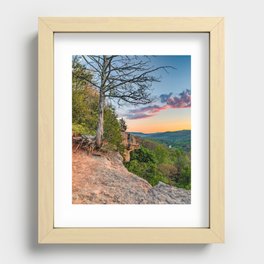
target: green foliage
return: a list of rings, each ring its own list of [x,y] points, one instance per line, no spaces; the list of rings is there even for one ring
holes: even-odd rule
[[[92,94],[92,90],[87,87],[86,87],[81,90],[73,90],[72,95],[72,122],[78,124],[86,124],[89,128],[91,130],[96,129],[97,119],[98,114],[96,110],[97,106],[98,105],[96,96]]]
[[[169,154],[168,147],[162,144],[160,144],[152,140],[148,139],[144,139],[143,141],[142,139],[141,145],[146,148],[152,151],[154,154],[157,160],[158,165],[159,164],[164,163],[168,163],[170,160]]]
[[[139,162],[146,163],[154,164],[157,163],[156,158],[154,154],[150,149],[146,148],[143,146],[141,146],[140,149],[138,149],[132,152],[131,155],[131,160],[138,160]]]
[[[169,183],[168,179],[164,177],[163,176],[159,171],[157,165],[157,161],[155,155],[149,150],[147,148],[141,147],[141,148],[132,152],[130,162],[126,163],[125,165],[129,171],[130,171],[143,178],[149,182],[152,186],[156,185],[160,181],[164,182],[165,183]]]
[[[97,118],[98,114],[97,110],[98,104],[97,102],[98,98],[93,90],[87,86],[82,89],[74,90],[72,92],[72,116],[73,130],[78,125],[83,127],[82,131],[80,131],[80,134],[90,134],[95,135],[96,128],[97,124]],[[82,133],[85,131],[87,133]]]
[[[74,57],[72,67],[73,67],[72,72],[72,115],[73,131],[80,134],[90,134],[94,135],[96,130],[98,113],[97,113],[99,97],[93,89],[87,85],[87,81],[85,79],[89,80],[92,78],[91,73],[87,71],[83,65],[78,62],[78,57]]]
[[[106,107],[104,113],[104,138],[109,144],[113,145],[113,150],[117,150],[121,153],[123,152],[124,148],[122,144],[122,140],[120,124],[117,118],[117,115],[112,107]]]
[[[92,75],[90,71],[86,69],[86,67],[82,64],[80,63],[79,56],[73,56],[72,63],[72,88],[73,90],[77,90],[81,89],[81,90],[87,85],[87,81],[92,79]]]
[[[132,152],[130,161],[125,164],[128,170],[145,179],[152,185],[156,185],[159,181],[178,187],[187,189],[191,189],[191,166],[190,159],[187,153],[180,149],[172,148],[168,148],[167,146],[153,140],[147,139],[140,139],[141,148]]]
[[[126,168],[127,166],[128,170],[134,173],[148,181],[152,186],[156,185],[159,181],[161,181],[165,183],[169,183],[169,179],[165,177],[160,172],[158,168],[158,161],[156,156],[154,152],[149,149],[144,147],[145,146],[141,146],[140,149],[136,150],[131,153],[131,158],[130,162],[126,163]]]
[[[176,165],[178,168],[178,174],[176,178],[177,185],[178,187],[182,187],[187,189],[191,189],[191,173],[190,158],[184,153],[180,153],[182,154],[177,156]]]
[[[99,97],[98,92],[87,83],[85,79],[91,80],[92,76],[78,61],[78,59],[73,60],[73,73],[72,96],[72,129],[74,134],[85,134],[96,135],[96,131],[98,119],[98,115]],[[107,148],[110,150],[117,150],[121,152],[123,151],[121,132],[121,128],[114,109],[110,106],[106,106],[104,112],[104,139],[107,143]]]
[[[73,123],[72,126],[72,132],[76,135],[80,135],[89,134],[94,135],[94,131],[90,131],[87,127],[87,125],[85,123],[81,124]]]

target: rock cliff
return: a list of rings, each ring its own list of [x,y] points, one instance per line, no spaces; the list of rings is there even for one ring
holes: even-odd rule
[[[130,152],[136,149],[139,149],[140,145],[137,141],[137,138],[131,134],[127,132],[122,132],[122,143],[124,146],[125,147],[123,157],[125,162],[131,161],[130,160]]]
[[[73,191],[72,200],[73,204],[155,204],[191,204],[191,195],[190,191],[184,189],[176,188],[160,182],[159,184],[153,187],[145,180],[127,171],[122,162],[123,159],[119,153],[113,152],[95,155],[97,153],[87,155],[85,151],[79,150],[72,153],[73,162],[72,193]]]

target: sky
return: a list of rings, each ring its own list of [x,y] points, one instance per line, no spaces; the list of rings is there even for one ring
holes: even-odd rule
[[[145,105],[138,105],[136,106],[126,105],[119,107],[115,106],[119,117],[123,117],[126,121],[128,127],[127,132],[137,132],[150,133],[182,130],[191,129],[191,56],[180,56],[156,56],[151,58],[151,63],[154,67],[165,66],[172,66],[176,69],[168,69],[168,73],[161,69],[156,73],[160,78],[160,82],[154,82],[152,85],[152,95],[156,98],[152,103]]]

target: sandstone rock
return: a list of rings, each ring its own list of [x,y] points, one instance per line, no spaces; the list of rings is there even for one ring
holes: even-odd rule
[[[124,145],[125,149],[124,148],[124,153],[123,158],[124,156],[124,161],[126,162],[130,161],[130,152],[136,149],[139,149],[140,145],[138,141],[137,143],[137,138],[131,134],[127,132],[122,132],[122,144]]]
[[[191,202],[191,192],[192,191],[174,187],[161,182],[159,182],[159,183],[148,191],[148,195],[149,203],[158,204],[190,204]]]
[[[148,182],[134,174],[127,171],[122,162],[122,158],[120,154],[115,152],[111,152],[100,156],[88,155],[84,151],[80,150],[75,153],[73,151],[73,158],[72,197],[72,202],[75,204],[187,204],[191,203],[191,192],[187,190],[173,187],[164,183],[160,182],[156,186],[152,187]]]

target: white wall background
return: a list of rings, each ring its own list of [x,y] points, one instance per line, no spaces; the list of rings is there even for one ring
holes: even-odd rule
[[[1,26],[0,55],[1,60],[0,67],[1,79],[0,84],[0,109],[1,121],[0,138],[1,142],[0,155],[1,180],[0,185],[0,227],[0,263],[7,263],[114,263],[204,263],[259,263],[263,263],[263,226],[264,220],[263,203],[264,199],[263,192],[264,176],[263,169],[264,157],[263,153],[264,143],[263,139],[264,133],[264,88],[263,84],[264,38],[263,29],[264,21],[262,0],[241,1],[177,0],[148,1],[136,0],[131,1],[113,0],[109,1],[61,0],[46,0],[40,1],[28,0],[20,1],[10,0],[1,2],[0,17]],[[226,16],[226,243],[219,245],[175,245],[165,246],[135,245],[103,246],[73,245],[37,245],[37,239],[37,16]]]

